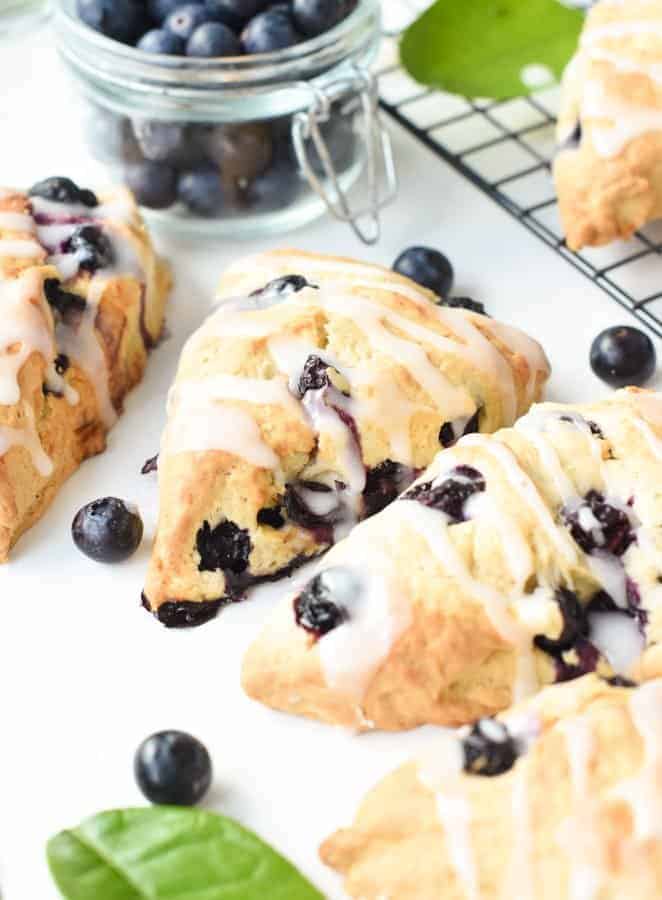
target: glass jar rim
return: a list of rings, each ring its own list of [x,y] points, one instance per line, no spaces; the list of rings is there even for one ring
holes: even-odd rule
[[[232,57],[198,58],[151,54],[107,37],[84,24],[74,13],[74,0],[57,0],[55,21],[61,53],[78,68],[83,68],[96,80],[110,80],[118,86],[130,87],[140,84],[143,90],[149,87],[165,93],[170,91],[199,93],[221,88],[225,91],[248,89],[266,85],[276,85],[298,80],[314,80],[348,59],[360,58],[374,40],[380,24],[380,0],[359,0],[356,9],[344,20],[327,32],[289,48],[271,53]]]

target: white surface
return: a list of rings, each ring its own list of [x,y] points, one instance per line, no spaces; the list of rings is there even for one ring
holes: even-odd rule
[[[181,344],[208,309],[215,281],[224,265],[243,253],[282,243],[390,263],[400,249],[414,242],[440,246],[456,264],[457,292],[483,299],[492,314],[527,330],[544,343],[554,368],[550,398],[585,401],[609,392],[590,374],[588,346],[599,329],[630,318],[543,244],[404,133],[394,132],[402,184],[400,201],[385,214],[385,236],[380,246],[365,251],[344,226],[325,220],[279,242],[185,244],[159,235],[159,245],[172,261],[177,285],[168,315],[172,337],[154,353],[144,383],[129,397],[125,414],[111,436],[107,453],[85,464],[60,493],[48,514],[19,544],[10,563],[0,569],[0,675],[2,698],[0,753],[0,878],[4,900],[56,900],[44,859],[44,842],[56,831],[104,808],[143,803],[132,777],[132,755],[139,742],[154,730],[170,727],[190,730],[209,745],[217,774],[209,806],[235,816],[280,848],[333,900],[343,898],[336,879],[317,861],[316,845],[333,830],[349,821],[363,791],[413,750],[430,742],[433,728],[399,736],[373,735],[357,738],[320,725],[275,714],[248,701],[237,686],[241,653],[280,588],[257,590],[252,600],[229,609],[208,626],[187,632],[167,631],[140,609],[139,596],[155,520],[156,480],[139,475],[140,465],[158,449],[165,397]],[[83,185],[103,183],[103,176],[78,145],[75,109],[45,35],[0,52],[1,182],[24,186],[50,174],[68,174]],[[112,493],[138,503],[146,522],[146,540],[135,558],[121,567],[100,567],[75,552],[68,531],[73,514],[85,501]]]

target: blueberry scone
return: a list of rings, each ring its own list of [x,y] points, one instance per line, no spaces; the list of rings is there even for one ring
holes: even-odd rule
[[[423,475],[386,510],[358,527],[330,551],[311,578],[293,588],[245,656],[242,684],[250,696],[275,708],[358,729],[403,729],[426,723],[460,725],[490,715],[537,691],[541,685],[596,671],[607,675],[628,672],[648,646],[653,654],[662,630],[662,395],[627,388],[606,401],[587,406],[537,405],[513,427],[491,436],[469,435],[449,450],[441,451]]]
[[[229,268],[219,289],[224,302],[187,343],[169,399],[169,418],[159,455],[160,517],[143,603],[167,626],[196,625],[216,614],[221,605],[239,598],[249,584],[281,575],[324,551],[359,520],[381,509],[401,492],[432,459],[440,445],[449,446],[464,433],[491,431],[514,420],[538,397],[550,371],[539,345],[522,333],[485,316],[437,305],[434,296],[408,279],[378,266],[292,251],[278,251],[251,257]]]
[[[0,299],[3,336],[0,349],[0,560],[5,560],[13,544],[42,514],[66,478],[75,470],[83,459],[104,449],[106,433],[115,421],[127,391],[141,379],[149,348],[160,338],[170,278],[167,268],[157,259],[130,193],[121,188],[101,198],[64,178],[52,178],[35,185],[28,193],[0,188]]]
[[[647,222],[662,216],[662,27],[662,0],[601,0],[589,11],[578,51],[566,70],[558,128],[561,145],[554,168],[562,220],[568,246],[576,250],[586,245],[602,245],[619,238],[626,238]]]
[[[662,681],[655,680],[638,687],[621,680],[609,684],[593,674],[574,682],[545,688],[535,699],[497,719],[486,718],[459,732],[434,738],[425,756],[403,766],[383,780],[364,798],[353,825],[336,833],[321,846],[322,859],[342,874],[348,897],[365,900],[658,900],[662,881]]]

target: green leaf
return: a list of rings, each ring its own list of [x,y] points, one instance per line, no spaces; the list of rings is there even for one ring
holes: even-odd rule
[[[439,0],[406,31],[401,43],[401,56],[404,67],[415,79],[423,84],[468,97],[487,97],[503,99],[528,93],[535,87],[522,81],[522,69],[537,64],[546,66],[558,79],[576,48],[584,19],[582,11],[563,6],[558,0]]]
[[[65,900],[220,900],[323,900],[323,896],[284,858],[255,835],[231,819],[207,811],[184,807],[156,807],[108,811],[86,820],[76,828],[60,832],[48,842],[47,855],[51,872]]]

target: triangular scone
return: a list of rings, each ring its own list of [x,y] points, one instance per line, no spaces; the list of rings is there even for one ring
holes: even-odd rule
[[[274,708],[360,729],[402,729],[426,723],[461,724],[498,711],[554,680],[567,680],[590,671],[623,672],[662,636],[662,395],[629,388],[598,404],[582,406],[540,404],[510,428],[492,436],[468,435],[454,448],[440,452],[430,467],[404,495],[333,548],[308,580],[292,589],[245,657],[242,680],[247,694]]]
[[[40,517],[63,482],[85,458],[104,449],[106,432],[115,420],[127,392],[142,377],[148,350],[161,335],[165,303],[170,284],[169,270],[156,257],[131,195],[122,188],[100,198],[64,179],[57,179],[54,192],[59,184],[69,200],[62,202],[9,189],[0,189],[0,479],[0,561],[4,561],[16,540]],[[75,199],[78,192],[88,202],[82,203]]]
[[[385,778],[364,798],[353,825],[336,833],[321,846],[322,860],[342,875],[347,896],[362,900],[651,900],[659,900],[662,881],[662,681],[651,681],[639,687],[609,684],[592,674],[571,683],[547,688],[534,699],[499,718],[483,720],[457,734],[434,737],[424,757],[403,766]]]
[[[586,245],[600,245],[629,236],[647,222],[662,216],[662,78],[662,0],[601,0],[589,11],[578,52],[569,65],[564,76],[558,135],[561,145],[553,167],[567,246],[576,250]]]
[[[437,306],[434,296],[407,279],[378,266],[291,250],[253,256],[230,268],[221,285],[221,297],[228,298],[186,345],[169,401],[169,418],[159,457],[160,519],[143,601],[168,626],[198,624],[216,613],[220,606],[238,598],[249,584],[278,576],[324,551],[357,521],[387,505],[431,461],[441,444],[451,444],[466,431],[491,431],[514,420],[539,395],[548,375],[548,364],[538,344],[518,331],[479,314]]]

